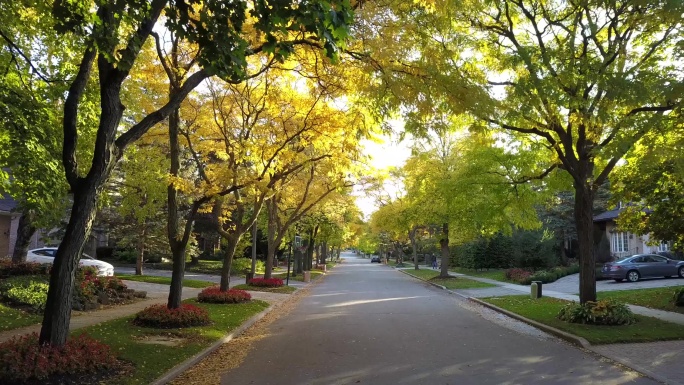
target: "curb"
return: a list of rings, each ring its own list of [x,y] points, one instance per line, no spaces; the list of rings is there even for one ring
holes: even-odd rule
[[[222,338],[215,342],[210,346],[194,356],[179,364],[154,381],[149,384],[152,385],[163,385],[170,382],[194,365],[216,350],[222,345],[230,341],[241,334],[273,310],[276,305],[270,305],[270,306],[258,314],[252,317],[242,324],[236,329]]]
[[[468,297],[469,300],[518,320],[526,323],[566,341],[586,349],[593,351],[591,344],[585,339],[541,323],[527,318],[476,298]]]

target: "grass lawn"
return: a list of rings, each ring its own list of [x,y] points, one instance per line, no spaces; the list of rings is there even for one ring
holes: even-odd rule
[[[439,270],[425,269],[418,270],[410,269],[406,269],[405,272],[417,277],[425,279],[437,284],[444,286],[448,289],[462,289],[481,288],[496,287],[496,285],[477,281],[462,277],[446,279],[435,278],[440,274]]]
[[[593,344],[629,343],[667,340],[684,339],[684,328],[680,325],[663,321],[653,318],[636,315],[637,320],[635,324],[624,326],[611,326],[589,325],[567,323],[556,318],[559,311],[568,301],[546,297],[537,300],[533,300],[526,296],[508,296],[501,298],[488,298],[484,301],[536,321],[584,338]]]
[[[253,286],[246,284],[242,284],[236,286],[230,289],[236,289],[252,291],[256,291],[276,293],[289,294],[297,290],[295,287],[288,286],[274,287],[267,287]]]
[[[139,275],[123,274],[116,274],[117,277],[123,280],[126,280],[152,283],[170,285],[171,283],[171,277],[148,276],[144,275],[140,276]],[[183,287],[200,288],[204,288],[216,285],[215,283],[204,281],[197,280],[183,279]]]
[[[312,281],[325,274],[322,271],[318,270],[311,270],[310,272],[310,276]],[[272,277],[282,279],[284,282],[286,279],[286,272],[281,273],[273,274]],[[293,280],[303,282],[303,275],[301,274],[296,275],[298,276],[293,277],[291,273],[289,280]]]
[[[452,268],[449,270],[459,273],[471,276],[491,279],[503,282],[512,282],[505,278],[505,270],[479,270],[460,268]]]
[[[199,260],[198,265],[194,266],[189,266],[190,261],[188,260],[186,263],[186,271],[200,274],[219,275],[221,274],[222,264],[224,263],[221,261],[207,260]],[[155,269],[168,270],[172,270],[173,263],[169,262],[164,263],[158,263],[150,264],[149,268]],[[240,272],[233,272],[236,273],[242,273]]]
[[[630,304],[668,311],[680,313],[684,314],[684,307],[678,307],[673,304],[672,299],[675,290],[681,288],[681,286],[669,287],[647,289],[627,290],[604,292],[597,292],[598,299],[613,299]]]
[[[42,320],[42,316],[37,314],[33,314],[9,307],[7,305],[0,303],[0,331],[4,331],[32,325],[41,323]]]
[[[138,327],[130,323],[131,317],[122,318],[74,331],[71,335],[77,335],[85,333],[109,345],[119,358],[132,363],[135,367],[133,371],[122,377],[110,380],[107,384],[125,385],[148,384],[181,362],[196,354],[216,341],[254,315],[268,307],[268,303],[261,301],[252,301],[240,304],[210,304],[198,303],[194,300],[189,300],[185,303],[193,303],[208,310],[214,323],[208,326],[183,329],[158,329]],[[176,346],[146,343],[150,338],[159,336],[180,338],[183,342]]]

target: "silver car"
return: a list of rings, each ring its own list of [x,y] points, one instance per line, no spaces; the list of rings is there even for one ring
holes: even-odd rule
[[[626,279],[631,282],[637,282],[640,278],[653,277],[665,277],[678,276],[684,279],[684,261],[671,259],[659,255],[651,254],[637,254],[618,261],[604,264],[602,271],[603,276],[614,279],[617,283]]]

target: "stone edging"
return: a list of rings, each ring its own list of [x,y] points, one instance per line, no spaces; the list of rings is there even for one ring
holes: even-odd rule
[[[252,317],[242,324],[236,329],[194,356],[177,365],[156,380],[150,383],[150,385],[163,385],[172,381],[177,377],[216,350],[222,345],[229,342],[241,334],[273,310],[276,305],[268,305],[270,306],[258,314]]]

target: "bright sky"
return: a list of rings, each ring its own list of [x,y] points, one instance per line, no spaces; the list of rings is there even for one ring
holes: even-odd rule
[[[360,142],[364,148],[364,153],[371,157],[370,165],[379,170],[385,170],[391,167],[402,167],[410,155],[410,140],[405,140],[401,143],[397,143],[397,137],[382,136],[383,143],[377,143],[367,140]],[[353,195],[356,195],[356,204],[363,213],[366,219],[369,219],[371,213],[375,211],[377,207],[374,197],[370,196],[361,190],[355,190]],[[393,186],[386,185],[386,189],[391,190]],[[388,191],[393,194],[396,191]]]

